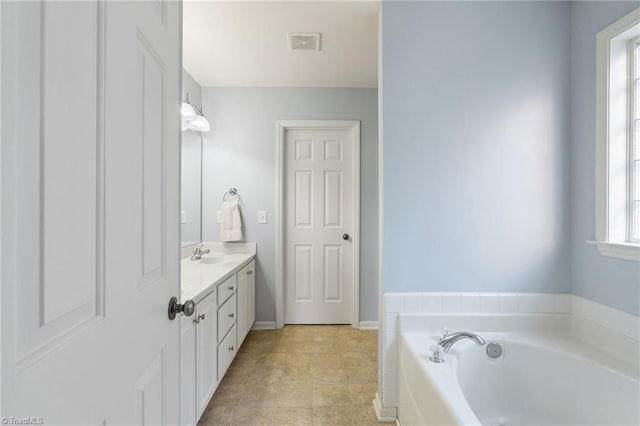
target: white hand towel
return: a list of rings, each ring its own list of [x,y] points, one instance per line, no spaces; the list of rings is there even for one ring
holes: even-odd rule
[[[237,202],[224,202],[221,209],[220,237],[220,241],[224,242],[237,241],[241,241],[243,237],[242,234],[242,226],[239,206]]]

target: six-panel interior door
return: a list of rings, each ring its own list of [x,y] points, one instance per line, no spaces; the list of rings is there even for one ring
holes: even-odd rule
[[[354,234],[353,130],[341,129],[286,129],[284,138],[285,162],[285,303],[285,324],[350,324],[353,317],[354,258],[352,238]]]
[[[179,96],[181,3],[160,0],[140,2],[98,1],[60,2],[2,2],[2,361],[2,417],[41,417],[45,424],[125,425],[178,424],[178,322],[167,318],[168,298],[179,295]]]

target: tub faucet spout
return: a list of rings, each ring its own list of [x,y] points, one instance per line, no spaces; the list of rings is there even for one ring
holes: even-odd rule
[[[485,340],[478,335],[470,332],[461,331],[448,334],[444,336],[438,341],[438,345],[442,347],[447,354],[451,348],[454,344],[460,340],[465,339],[469,339],[473,341],[478,345],[481,346],[485,344]]]

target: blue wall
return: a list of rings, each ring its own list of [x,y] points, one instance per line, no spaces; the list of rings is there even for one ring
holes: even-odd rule
[[[632,261],[615,259],[601,256],[595,247],[586,244],[585,241],[594,239],[595,231],[595,60],[596,33],[640,5],[640,2],[577,2],[572,5],[572,30],[571,34],[572,62],[571,94],[572,98],[572,132],[571,157],[573,213],[572,217],[573,237],[572,245],[573,259],[573,289],[574,293],[634,314],[640,314],[640,263]]]
[[[204,134],[203,181],[203,241],[217,241],[219,236],[216,213],[220,206],[222,194],[230,187],[237,187],[242,198],[242,211],[246,241],[257,242],[256,299],[256,320],[261,321],[275,321],[276,252],[275,215],[276,147],[276,121],[281,120],[326,120],[337,119],[361,121],[361,145],[360,292],[360,321],[377,321],[378,289],[378,266],[377,262],[378,238],[378,89],[314,88],[218,88],[204,87],[202,93],[204,111],[212,126],[212,131]],[[257,210],[267,210],[268,224],[257,224]]]
[[[383,15],[384,211],[384,291],[468,291],[569,292],[571,287],[570,162],[570,3],[558,2],[384,2]]]

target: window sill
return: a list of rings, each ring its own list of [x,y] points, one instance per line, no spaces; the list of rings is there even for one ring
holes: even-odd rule
[[[588,244],[597,246],[600,254],[604,256],[636,261],[640,261],[640,245],[636,244],[612,242],[598,241],[587,241]]]

